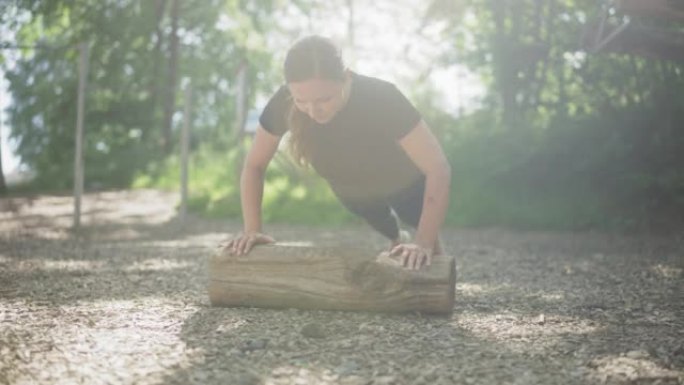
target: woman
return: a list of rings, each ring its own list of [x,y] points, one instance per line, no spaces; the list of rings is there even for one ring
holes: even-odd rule
[[[255,245],[274,242],[273,238],[261,232],[261,208],[265,170],[276,151],[283,135],[290,130],[290,151],[298,163],[312,166],[328,183],[343,205],[389,239],[391,254],[400,258],[405,268],[416,269],[430,264],[432,257],[442,252],[438,233],[444,221],[449,199],[450,167],[438,142],[417,111],[393,84],[355,73],[345,68],[339,52],[331,40],[318,36],[310,36],[299,41],[289,50],[284,65],[286,84],[273,95],[261,115],[252,148],[247,155],[241,178],[241,202],[243,211],[244,231],[228,242],[226,247],[233,255],[244,255]],[[397,220],[392,211],[403,221],[417,229],[412,243],[401,238]]]

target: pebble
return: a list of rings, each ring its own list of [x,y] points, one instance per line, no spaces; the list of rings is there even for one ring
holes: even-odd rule
[[[396,383],[398,379],[394,376],[379,376],[381,377],[376,377],[373,382],[373,385],[391,385]]]
[[[359,370],[360,369],[360,365],[355,361],[345,361],[337,367],[335,368],[335,372],[342,376],[349,375]]]
[[[627,358],[636,359],[644,359],[649,357],[650,356],[648,352],[641,350],[634,350],[626,353],[625,355]]]
[[[326,333],[324,328],[320,324],[316,323],[310,323],[303,326],[301,330],[302,335],[307,338],[322,338],[326,337]]]
[[[268,339],[254,339],[252,340],[248,340],[245,344],[242,349],[244,351],[252,351],[265,349],[268,344]]]
[[[236,378],[234,384],[237,385],[256,385],[261,383],[261,379],[255,374],[249,373],[245,373]]]

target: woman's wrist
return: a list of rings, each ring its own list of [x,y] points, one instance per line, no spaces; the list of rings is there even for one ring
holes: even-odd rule
[[[425,241],[418,237],[417,236],[414,242],[414,243],[423,249],[423,250],[428,251],[431,253],[433,252],[435,242]]]

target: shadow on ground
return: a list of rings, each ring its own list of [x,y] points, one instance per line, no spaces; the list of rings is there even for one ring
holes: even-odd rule
[[[656,238],[636,240],[616,237],[605,239],[595,235],[456,231],[450,231],[449,241],[459,258],[460,271],[456,307],[452,318],[425,318],[418,315],[391,315],[358,313],[201,308],[184,322],[181,337],[189,347],[204,352],[193,366],[171,374],[165,379],[172,383],[219,383],[226,380],[238,384],[342,383],[357,384],[450,384],[454,383],[565,384],[681,384],[683,379],[684,345],[682,338],[682,263],[680,242]]]

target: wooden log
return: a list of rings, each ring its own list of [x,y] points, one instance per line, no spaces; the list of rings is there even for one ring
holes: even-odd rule
[[[318,247],[276,244],[256,247],[248,255],[237,257],[221,251],[210,258],[208,291],[211,304],[215,306],[242,307],[286,308],[383,312],[414,312],[438,314],[448,314],[453,311],[456,275],[454,258],[449,256],[436,256],[430,265],[418,270],[407,270],[385,252],[377,257],[367,249]]]

